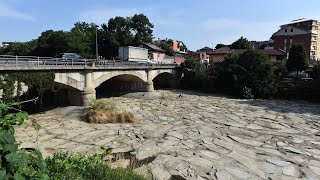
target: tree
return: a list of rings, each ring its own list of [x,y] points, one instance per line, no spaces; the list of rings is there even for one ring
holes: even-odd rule
[[[100,51],[103,56],[107,58],[116,58],[118,54],[118,48],[121,46],[138,46],[142,42],[152,42],[153,34],[152,36],[153,31],[152,28],[154,27],[146,16],[142,14],[137,14],[132,17],[119,17],[111,18],[107,24],[103,24],[100,32],[99,33],[99,42],[101,49]]]
[[[215,50],[218,49],[222,48],[223,47],[228,47],[228,45],[222,44],[220,43],[216,45]]]
[[[273,95],[276,90],[276,86],[273,66],[271,61],[266,55],[260,54],[254,51],[249,51],[239,56],[235,55],[231,55],[227,56],[225,61],[217,65],[214,71],[214,78],[217,85],[220,90],[225,91],[233,95],[245,98],[267,98]]]
[[[187,51],[188,49],[186,45],[184,44],[186,43],[180,42],[183,44],[180,46],[180,50],[183,51]]]
[[[67,40],[69,48],[69,51],[72,52],[80,54],[82,57],[87,58],[95,58],[96,50],[96,41],[95,43],[96,35],[96,24],[93,23],[89,24],[85,22],[77,22],[71,30],[67,35]]]
[[[247,39],[242,37],[230,45],[230,48],[235,49],[252,49],[253,47],[252,43]]]
[[[314,65],[312,69],[311,76],[312,74],[312,78],[316,79],[320,79],[320,63],[318,63]]]
[[[288,71],[286,66],[286,62],[284,60],[280,60],[278,61],[277,61],[273,63],[274,69],[274,73],[277,77],[278,79],[282,79],[282,78],[287,76],[288,75]]]
[[[67,38],[68,37],[68,33],[63,31],[57,31],[49,30],[44,32],[43,32],[39,38],[38,38],[36,50],[39,56],[47,56],[51,57],[55,56],[60,53],[70,52],[70,49]]]
[[[161,42],[157,44],[159,47],[165,51],[165,54],[170,55],[174,54],[173,53],[173,49],[172,45],[171,45],[168,43],[164,41],[159,41]]]
[[[299,73],[301,71],[302,71],[306,70],[308,67],[307,56],[306,51],[303,45],[299,44],[295,44],[290,48],[289,58],[286,65],[288,70],[291,71],[296,71],[297,73],[297,78]]]
[[[153,36],[153,30],[154,26],[144,14],[136,14],[130,19],[131,23],[130,25],[133,32],[133,44],[134,46],[138,46],[142,43],[140,42],[148,42],[146,43],[152,42]]]
[[[208,78],[207,69],[205,65],[201,63],[200,59],[198,56],[188,55],[189,56],[185,56],[186,60],[182,65],[183,77],[181,81],[182,88],[193,90],[199,90],[204,91],[209,90],[208,87]]]
[[[22,43],[14,43],[5,48],[3,48],[1,53],[0,54],[8,55],[21,56],[25,56],[38,55],[35,52],[36,44],[36,40],[33,40],[28,42]]]

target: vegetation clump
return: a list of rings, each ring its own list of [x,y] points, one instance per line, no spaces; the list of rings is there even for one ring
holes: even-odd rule
[[[118,169],[113,169],[105,164],[102,160],[102,155],[87,155],[75,154],[61,153],[57,153],[51,159],[47,159],[48,174],[54,180],[68,179],[83,180],[95,179],[104,180],[110,179],[117,180],[144,180],[145,178],[132,172],[125,169],[117,168]]]
[[[23,72],[25,73],[17,72],[19,73],[0,74],[0,90],[3,90],[2,99],[5,102],[11,102],[19,98],[22,94],[21,95],[22,87],[21,88],[23,82],[29,89],[27,96],[28,99],[32,99],[38,97],[39,97],[40,101],[44,94],[48,91],[53,90],[54,86],[54,73],[52,72],[27,72],[29,73]],[[16,97],[14,97],[14,93],[16,89],[16,93],[17,91]]]
[[[14,127],[22,125],[24,121],[28,120],[28,114],[24,112],[18,110],[21,104],[22,103],[3,104],[5,103],[0,102],[0,178],[5,180],[14,179],[20,180],[21,179],[49,179],[49,177],[46,173],[46,164],[39,150],[30,148],[19,148],[19,144],[14,137],[15,131]],[[14,111],[14,114],[9,112]]]
[[[123,111],[118,110],[115,106],[106,102],[102,100],[96,100],[91,103],[90,108],[90,109],[85,112],[84,116],[84,120],[89,123],[97,124],[118,123],[135,123],[138,121],[135,117],[131,112]]]

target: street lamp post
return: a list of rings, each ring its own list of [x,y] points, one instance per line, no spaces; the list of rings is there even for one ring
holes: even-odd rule
[[[99,59],[98,45],[98,27],[100,26],[96,25],[95,28],[96,26],[96,61],[100,60]]]

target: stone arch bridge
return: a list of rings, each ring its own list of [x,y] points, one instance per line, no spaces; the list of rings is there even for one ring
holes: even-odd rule
[[[179,70],[179,66],[175,64],[169,64],[125,63],[113,63],[113,64],[93,66],[70,66],[66,65],[52,66],[0,66],[0,73],[21,72],[32,72],[39,71],[43,72],[48,71],[55,73],[55,83],[68,88],[70,90],[67,96],[71,105],[82,105],[87,106],[91,101],[96,99],[96,89],[104,83],[115,78],[120,78],[129,82],[134,79],[136,83],[129,83],[133,90],[137,89],[140,91],[150,92],[154,91],[154,80],[159,77],[169,75],[176,85],[180,76]]]

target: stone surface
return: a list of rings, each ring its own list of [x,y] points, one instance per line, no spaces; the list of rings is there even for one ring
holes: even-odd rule
[[[111,148],[116,159],[120,159],[120,166],[125,167],[132,163],[137,165],[136,170],[146,174],[148,170],[153,179],[165,180],[170,179],[270,179],[320,179],[320,105],[303,102],[272,100],[240,100],[205,94],[183,91],[157,91],[156,95],[140,93],[129,94],[123,97],[110,98],[105,100],[113,103],[119,108],[133,113],[140,121],[136,124],[112,124],[100,125],[88,124],[80,120],[80,115],[84,108],[80,107],[68,107],[55,109],[41,114],[31,115],[41,126],[41,130],[37,133],[29,121],[16,131],[16,138],[22,142],[22,147],[30,147],[39,148],[45,156],[49,156],[58,151],[76,152],[86,154],[101,153],[100,147]]]

